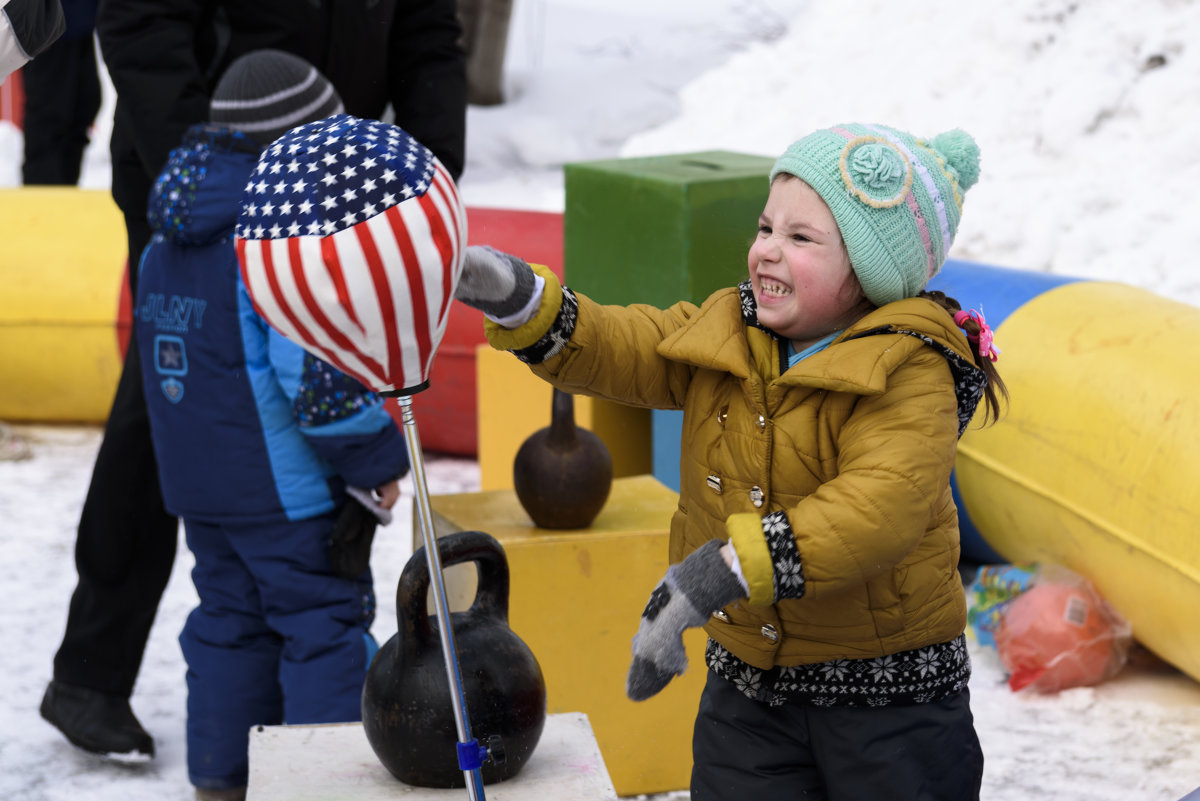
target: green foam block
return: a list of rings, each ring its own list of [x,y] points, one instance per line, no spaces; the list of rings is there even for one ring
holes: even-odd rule
[[[768,193],[768,177],[773,158],[723,151],[693,153],[565,164],[564,282],[599,302],[613,304],[646,303],[663,308],[682,299],[700,303],[718,288],[734,285],[747,276],[746,256]]]

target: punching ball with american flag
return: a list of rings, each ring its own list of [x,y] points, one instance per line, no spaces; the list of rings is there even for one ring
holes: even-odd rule
[[[281,333],[379,393],[408,396],[427,387],[431,364],[445,330],[466,243],[466,216],[452,177],[429,150],[395,125],[341,114],[294,128],[265,149],[245,190],[235,237],[243,279],[259,313]]]
[[[480,766],[488,754],[471,735],[421,453],[410,396],[427,387],[431,365],[445,328],[462,266],[467,237],[465,212],[452,178],[428,149],[396,126],[342,114],[293,128],[265,149],[244,191],[236,232],[236,246],[243,280],[258,312],[279,332],[375,391],[399,398],[414,487],[414,507],[421,527],[439,631],[459,739],[458,757],[471,799],[484,798]]]

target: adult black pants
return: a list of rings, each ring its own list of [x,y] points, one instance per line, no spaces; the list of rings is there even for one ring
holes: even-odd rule
[[[177,520],[164,509],[151,437],[136,340],[131,338],[78,526],[75,556],[78,582],[70,603],[65,635],[54,660],[54,679],[125,697],[132,694],[148,636],[173,566],[178,536]],[[143,248],[150,238],[145,218],[126,217],[130,259],[130,286],[136,299],[137,266]]]
[[[25,185],[75,185],[79,180],[83,155],[89,141],[88,132],[101,106],[101,88],[93,37],[89,34],[69,39],[63,37],[21,69],[25,97],[23,130],[25,143],[22,178]]]
[[[984,759],[973,724],[968,691],[922,705],[873,707],[819,707],[797,704],[771,707],[745,697],[732,683],[710,672],[701,699],[694,733],[691,801],[793,801],[971,801],[979,798]]]

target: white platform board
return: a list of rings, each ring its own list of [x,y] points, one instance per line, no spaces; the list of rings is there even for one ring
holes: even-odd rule
[[[438,801],[469,798],[466,789],[438,789],[414,787],[397,781],[379,761],[359,723],[256,727],[250,732],[248,801],[382,801],[396,799],[407,801]],[[483,786],[487,801],[614,801],[617,797],[586,715],[579,713],[549,715],[535,751],[516,776],[506,781]]]

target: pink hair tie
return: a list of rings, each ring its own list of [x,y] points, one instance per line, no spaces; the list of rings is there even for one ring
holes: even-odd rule
[[[982,312],[974,310],[960,310],[954,314],[953,318],[956,325],[965,329],[964,324],[968,319],[974,320],[980,329],[978,334],[967,332],[968,341],[978,346],[979,355],[992,361],[996,361],[1001,351],[994,344],[994,332],[987,324]]]

